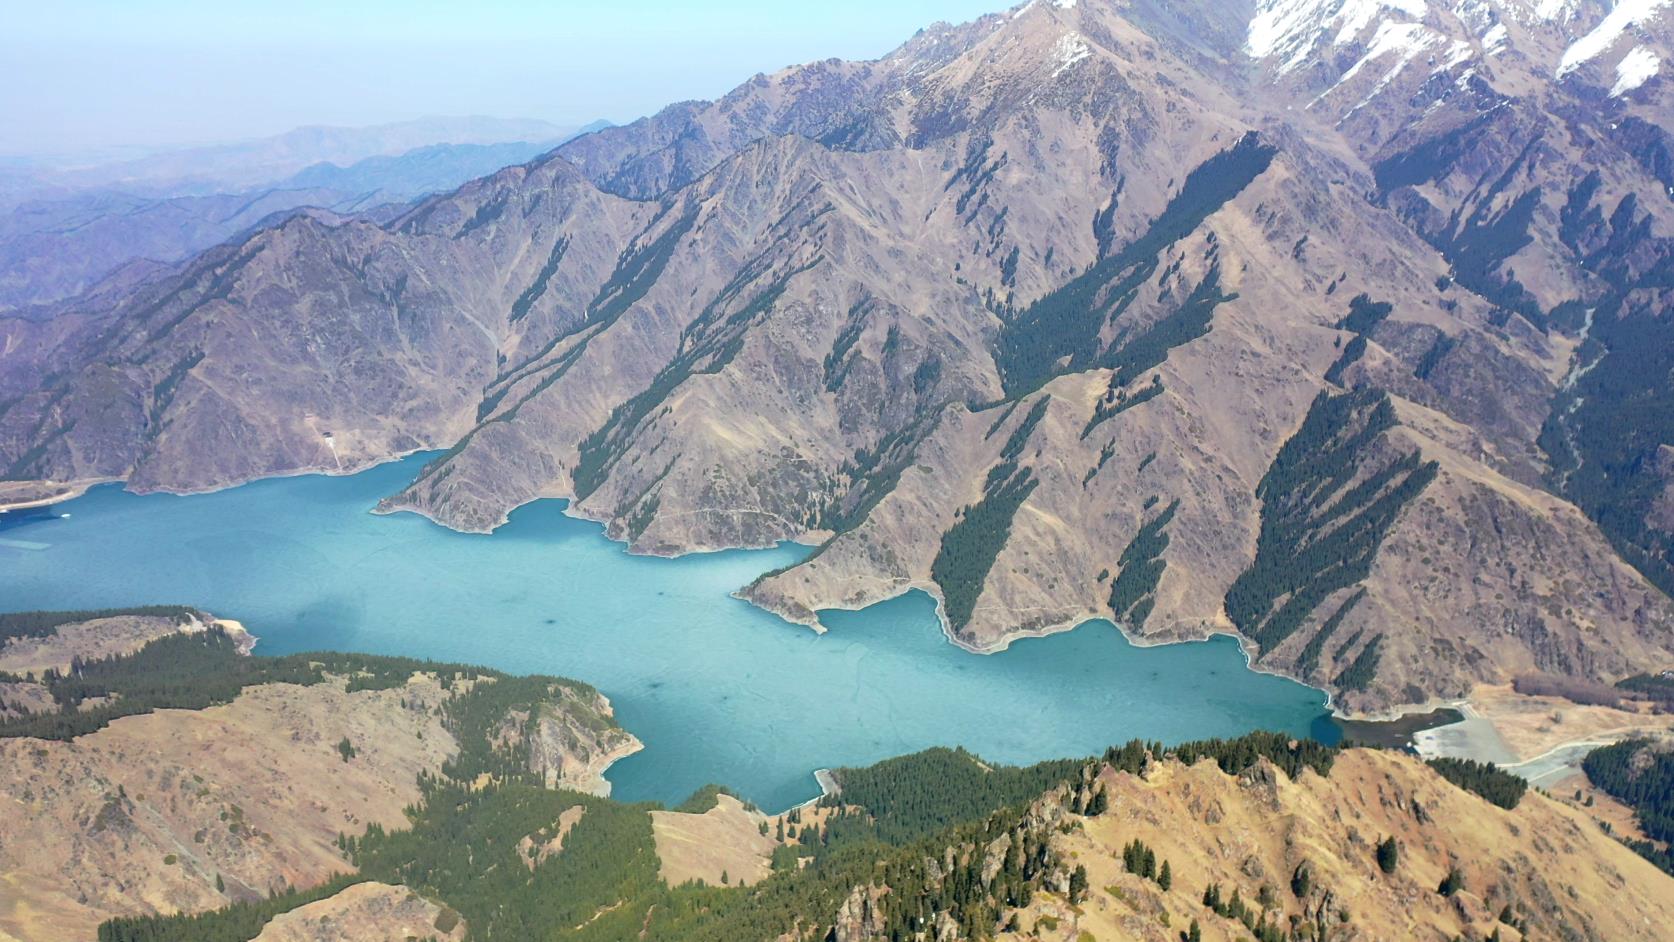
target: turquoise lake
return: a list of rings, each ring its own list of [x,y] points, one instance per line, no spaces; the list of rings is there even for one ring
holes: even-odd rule
[[[456,534],[415,515],[377,516],[369,509],[413,477],[426,459],[416,456],[350,476],[270,479],[203,496],[135,495],[107,485],[44,512],[0,514],[0,610],[73,609],[181,601],[242,622],[261,639],[257,652],[335,649],[478,663],[513,672],[556,674],[590,682],[612,699],[620,721],[646,743],[646,750],[615,765],[608,775],[619,799],[676,802],[707,782],[721,782],[771,810],[817,795],[812,769],[870,762],[934,745],[961,745],[991,760],[1013,763],[1091,754],[1136,737],[1170,742],[1270,729],[1334,740],[1322,692],[1249,669],[1232,639],[1136,649],[1108,622],[1091,622],[1069,633],[1017,642],[1000,655],[972,655],[945,641],[929,597],[919,592],[858,612],[830,612],[824,637],[729,596],[760,573],[806,556],[807,547],[713,553],[672,560],[631,556],[593,523],[566,517],[560,500],[521,507],[494,535]]]

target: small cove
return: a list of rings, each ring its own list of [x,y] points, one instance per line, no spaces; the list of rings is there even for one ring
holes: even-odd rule
[[[1069,633],[1018,641],[1000,655],[973,655],[945,641],[930,598],[918,592],[857,612],[827,612],[823,637],[729,596],[760,573],[796,561],[812,550],[794,545],[666,559],[630,556],[595,524],[565,516],[562,501],[541,501],[521,508],[493,535],[456,534],[415,515],[376,516],[368,510],[418,472],[427,456],[415,456],[348,476],[279,477],[201,496],[137,495],[106,485],[44,513],[0,515],[0,610],[75,609],[181,601],[242,622],[261,638],[260,653],[337,649],[477,663],[509,671],[559,674],[594,684],[613,700],[620,721],[646,743],[646,750],[614,765],[609,776],[620,799],[676,802],[708,781],[725,784],[767,808],[780,809],[817,793],[812,769],[870,762],[934,745],[961,745],[995,761],[1018,763],[1093,753],[1135,737],[1169,742],[1271,729],[1335,740],[1321,691],[1249,669],[1232,638],[1137,649],[1107,622],[1090,622]]]

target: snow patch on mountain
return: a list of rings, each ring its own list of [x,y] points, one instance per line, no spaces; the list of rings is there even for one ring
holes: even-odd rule
[[[1441,42],[1441,36],[1421,24],[1384,22],[1380,24],[1364,56],[1344,74],[1339,84],[1352,80],[1366,66],[1388,55],[1399,55],[1397,63],[1384,74],[1373,93],[1383,88],[1418,56]]]
[[[1333,33],[1332,45],[1343,45],[1354,40],[1378,18],[1388,12],[1397,12],[1411,18],[1422,18],[1428,11],[1426,0],[1259,0],[1255,15],[1249,24],[1245,50],[1254,58],[1282,57],[1281,72],[1290,71],[1305,62],[1315,45],[1329,33]]]
[[[1331,87],[1310,102],[1310,108],[1348,84],[1369,67],[1391,56],[1397,57],[1395,63],[1386,69],[1374,85],[1348,113],[1352,114],[1369,104],[1380,94],[1416,59],[1441,47],[1447,40],[1442,35],[1420,23],[1404,23],[1384,22],[1379,25],[1362,57]],[[1476,51],[1469,43],[1455,40],[1448,47],[1445,60],[1433,72],[1448,71],[1473,57]]]
[[[1052,77],[1056,77],[1075,64],[1091,55],[1091,50],[1080,34],[1070,33],[1060,37],[1054,48],[1054,54],[1057,64]]]
[[[1508,43],[1508,30],[1504,23],[1497,23],[1486,32],[1482,38],[1483,47],[1489,55],[1494,55],[1504,50]]]
[[[1558,78],[1563,76],[1612,48],[1624,33],[1653,19],[1674,3],[1674,0],[1620,0],[1605,18],[1591,31],[1568,47],[1562,57],[1557,72]]]
[[[1617,79],[1610,92],[1610,97],[1618,97],[1639,87],[1657,74],[1660,68],[1660,59],[1646,47],[1640,46],[1629,52],[1616,66]]]

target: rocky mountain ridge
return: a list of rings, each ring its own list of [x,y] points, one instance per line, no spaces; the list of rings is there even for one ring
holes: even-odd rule
[[[1674,391],[1646,351],[1666,350],[1674,181],[1668,86],[1650,67],[1674,32],[1662,3],[1389,2],[1033,3],[960,26],[934,26],[877,62],[820,62],[754,78],[714,103],[686,102],[439,196],[384,224],[297,218],[206,254],[178,275],[33,326],[0,321],[0,467],[22,487],[121,478],[137,489],[202,490],[273,473],[350,469],[415,449],[446,449],[386,510],[416,510],[457,529],[490,530],[520,503],[560,495],[640,552],[665,553],[820,538],[810,560],[747,587],[746,597],[800,622],[923,587],[939,597],[950,638],[976,650],[1110,616],[1141,642],[1238,632],[1259,664],[1328,688],[1352,711],[1449,698],[1529,670],[1607,680],[1674,662],[1669,556],[1674,462],[1656,462],[1674,435],[1653,413]]]

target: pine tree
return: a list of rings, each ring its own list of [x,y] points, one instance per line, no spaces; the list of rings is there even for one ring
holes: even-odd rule
[[[1171,889],[1173,880],[1171,866],[1167,860],[1164,860],[1157,881],[1160,888],[1166,891]]]
[[[1108,809],[1108,800],[1105,787],[1101,786],[1094,795],[1088,805],[1086,812],[1089,816],[1095,816],[1102,815]]]
[[[1201,942],[1201,929],[1198,920],[1194,918],[1191,922],[1188,930],[1185,936],[1187,942]]]
[[[1463,878],[1457,867],[1451,867],[1448,873],[1437,887],[1437,892],[1446,897],[1450,897],[1463,887]]]
[[[1393,874],[1397,868],[1399,855],[1397,842],[1393,836],[1389,836],[1377,845],[1376,854],[1377,863],[1382,871],[1386,874]]]
[[[1085,899],[1088,887],[1088,875],[1084,865],[1078,865],[1072,873],[1069,882],[1069,900],[1072,905],[1077,905]]]
[[[218,893],[225,893],[225,885],[222,876],[218,873],[215,880],[215,886]]]

